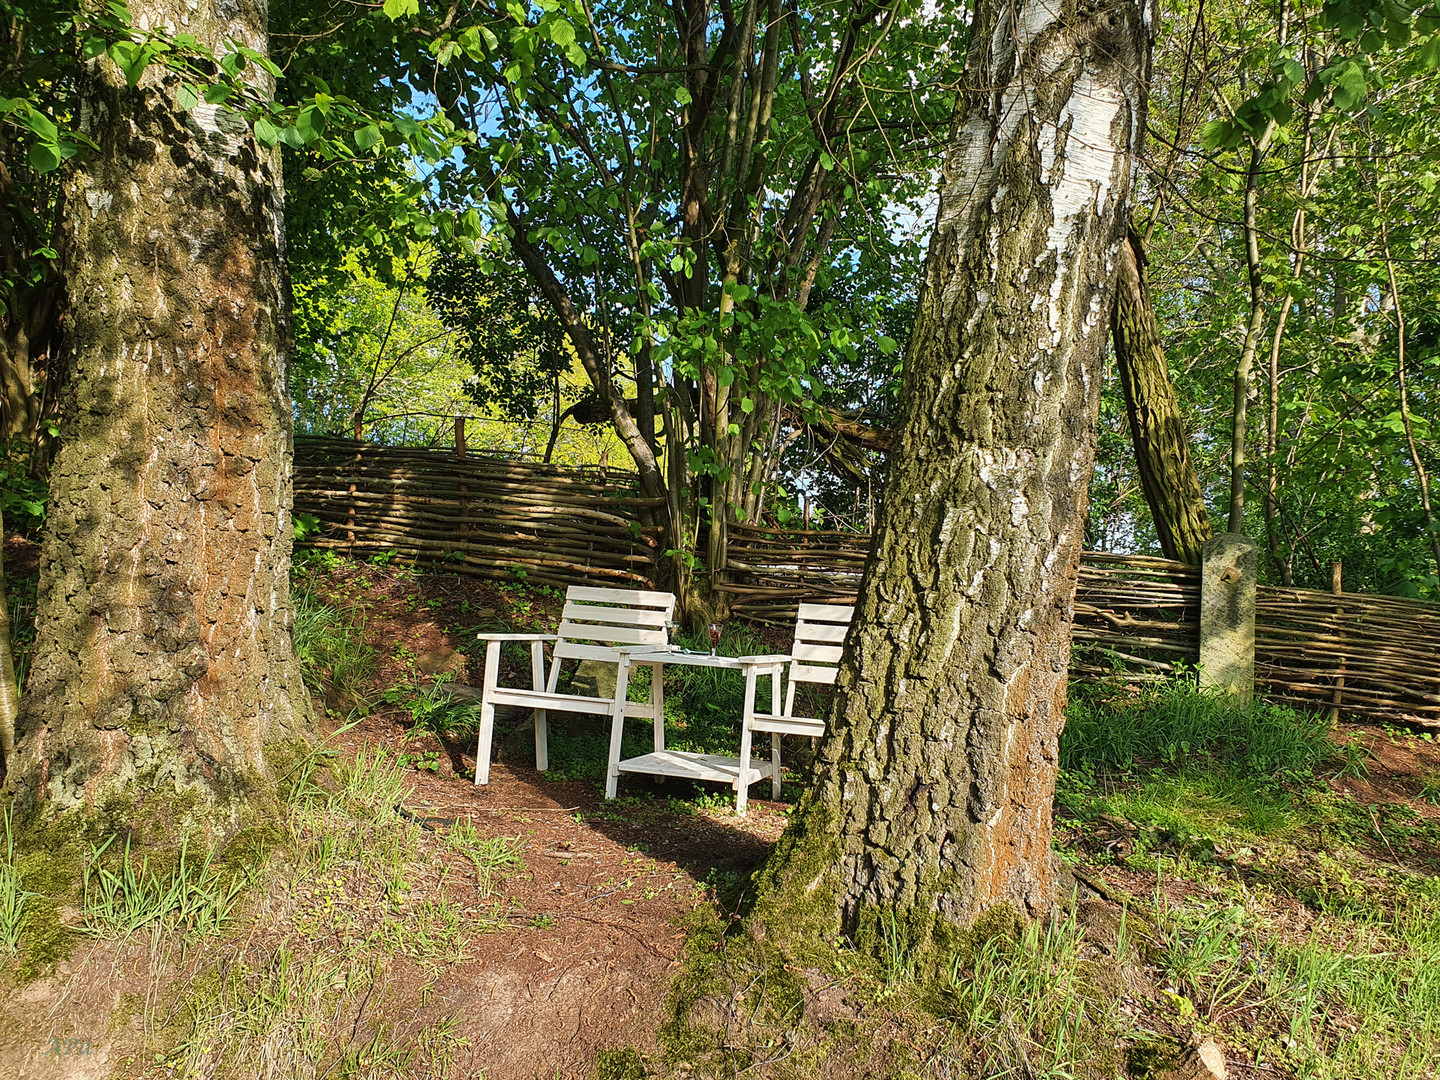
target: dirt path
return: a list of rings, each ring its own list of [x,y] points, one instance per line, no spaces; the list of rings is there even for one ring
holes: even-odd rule
[[[473,958],[448,968],[436,985],[436,1007],[461,1016],[469,1070],[492,1080],[591,1076],[598,1051],[631,1046],[643,1052],[655,1050],[665,994],[679,961],[686,919],[699,904],[712,902],[707,882],[748,873],[783,827],[783,816],[762,805],[742,820],[708,814],[680,815],[665,810],[663,802],[617,807],[600,799],[589,784],[546,783],[534,769],[494,765],[487,787],[419,772],[410,805],[431,818],[470,820],[482,836],[520,837],[524,870],[504,882],[500,897],[510,929],[492,931],[475,940]]]

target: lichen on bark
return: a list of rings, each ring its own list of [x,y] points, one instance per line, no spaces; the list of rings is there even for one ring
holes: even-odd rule
[[[1118,244],[1124,239],[1133,154],[1143,129],[1154,9],[1146,0],[1010,4],[981,0],[972,24],[964,87],[941,183],[941,200],[904,379],[901,429],[889,466],[880,519],[814,780],[758,882],[753,928],[795,950],[825,933],[866,936],[883,918],[916,951],[950,949],[993,917],[1036,917],[1052,906],[1051,807],[1066,693],[1070,626]]]
[[[99,59],[86,70],[81,124],[98,146],[66,183],[72,375],[65,394],[63,443],[52,474],[49,519],[42,551],[35,654],[18,723],[19,745],[7,786],[22,802],[52,812],[117,804],[143,815],[148,793],[196,793],[195,820],[171,825],[234,825],[257,793],[272,787],[262,754],[266,741],[305,732],[311,712],[293,649],[288,575],[291,546],[291,406],[286,372],[289,332],[279,160],[256,143],[242,117],[203,103],[188,111],[176,102],[178,77],[153,64],[133,89],[108,60]],[[165,26],[222,51],[231,40],[266,50],[266,5],[146,0],[130,5],[137,26]]]

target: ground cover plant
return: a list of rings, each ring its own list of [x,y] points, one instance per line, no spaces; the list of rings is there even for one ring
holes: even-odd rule
[[[998,919],[935,971],[920,966],[901,925],[882,921],[872,942],[837,941],[827,965],[783,967],[748,931],[751,874],[779,834],[797,785],[776,805],[761,784],[746,819],[734,816],[732,793],[713,786],[629,782],[614,803],[602,800],[604,733],[554,726],[551,776],[535,774],[525,717],[503,717],[491,786],[474,788],[472,705],[444,688],[471,683],[476,629],[548,629],[560,599],[537,590],[333,558],[297,567],[295,583],[312,596],[308,674],[331,708],[328,741],[277,764],[286,809],[273,834],[158,853],[121,834],[80,844],[65,873],[26,845],[19,824],[0,839],[0,970],[15,990],[0,998],[0,1072],[63,1076],[77,1061],[45,1053],[51,1039],[87,1038],[113,1076],[556,1076],[1174,1077],[1208,1044],[1238,1077],[1432,1077],[1439,1063],[1440,809],[1431,798],[1440,752],[1422,735],[1296,715],[1265,704],[1237,711],[1189,686],[1075,687],[1062,749],[1055,850],[1069,882],[1057,919],[1020,927]],[[685,674],[667,686],[668,739],[711,752],[733,752],[739,683]],[[783,650],[783,639],[732,625],[722,651]],[[505,658],[523,674],[529,655]]]

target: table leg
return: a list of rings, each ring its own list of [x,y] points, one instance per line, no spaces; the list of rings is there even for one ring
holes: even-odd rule
[[[665,748],[664,693],[664,664],[654,664],[650,666],[652,671],[653,739],[654,752],[662,752]]]
[[[547,711],[543,709],[534,709],[534,732],[537,770],[544,773],[548,768],[548,726]],[[539,693],[546,688],[542,641],[531,642],[532,664],[532,688]]]
[[[781,797],[781,758],[780,747],[781,735],[777,732],[772,732],[771,740],[772,782],[772,799],[778,801]],[[771,715],[779,715],[781,710],[781,667],[775,667],[771,673]]]
[[[610,800],[616,797],[618,789],[619,764],[626,710],[630,661],[623,651],[617,664],[615,697],[612,709],[612,725],[606,781],[605,799]]]
[[[757,678],[757,670],[755,666],[747,666],[745,672],[745,686],[738,774],[736,780],[736,813],[743,816],[746,811],[748,800],[749,776],[753,734],[752,729]]]

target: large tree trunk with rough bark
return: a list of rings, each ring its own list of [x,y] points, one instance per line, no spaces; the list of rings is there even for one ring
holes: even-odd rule
[[[1125,400],[1138,472],[1160,543],[1166,557],[1199,566],[1202,545],[1212,534],[1201,486],[1192,460],[1183,415],[1169,376],[1168,365],[1152,303],[1141,238],[1132,232],[1120,249],[1113,318],[1113,342]]]
[[[170,826],[231,826],[269,783],[263,750],[268,741],[305,730],[310,708],[293,650],[289,587],[291,408],[287,382],[288,294],[283,275],[282,203],[277,156],[258,147],[242,118],[209,104],[185,111],[176,103],[176,77],[153,65],[133,90],[107,60],[88,72],[81,123],[99,147],[68,181],[66,227],[72,370],[66,393],[64,442],[52,473],[48,528],[42,551],[36,649],[18,722],[19,746],[7,786],[24,804],[41,803],[47,812],[139,806],[136,818],[166,816],[163,799],[192,809],[189,815],[168,813]],[[266,5],[145,0],[130,7],[138,26],[170,26],[222,51],[228,39],[266,50]]]
[[[838,928],[861,938],[897,928],[916,950],[937,943],[995,908],[1034,917],[1052,905],[1051,808],[1065,701],[1073,596],[1082,539],[1117,249],[1125,239],[1132,153],[1144,127],[1153,10],[1146,0],[1010,4],[981,0],[973,24],[962,99],[942,181],[941,201],[904,382],[900,435],[889,465],[882,512],[814,781],[761,877],[757,916],[767,933],[832,936]]]

